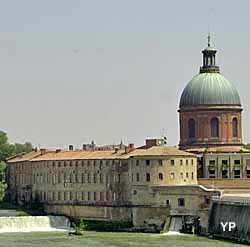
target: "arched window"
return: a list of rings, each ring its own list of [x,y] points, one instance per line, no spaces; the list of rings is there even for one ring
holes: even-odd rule
[[[237,137],[238,135],[238,122],[237,118],[233,118],[232,123],[232,127],[233,137]]]
[[[194,119],[190,119],[188,123],[189,137],[190,138],[194,138],[195,136],[195,120]]]
[[[219,123],[217,118],[212,118],[211,121],[211,137],[219,137]]]

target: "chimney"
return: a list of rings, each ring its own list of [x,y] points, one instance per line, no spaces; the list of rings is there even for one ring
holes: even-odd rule
[[[74,147],[73,149],[73,145],[69,145],[69,151],[73,151]]]
[[[85,152],[87,149],[87,144],[83,144],[82,148]]]
[[[44,155],[46,153],[46,149],[42,148],[44,149],[40,149],[41,155]]]
[[[119,148],[115,147],[115,153],[118,153]]]
[[[95,151],[96,147],[96,146],[93,140],[92,139],[91,145],[92,151]]]
[[[135,151],[135,148],[134,143],[129,143],[128,146],[125,146],[125,154],[126,154],[133,151],[134,149]]]
[[[130,151],[133,151],[135,148],[134,143],[129,143],[129,147]]]
[[[56,149],[56,153],[62,152],[61,151],[61,149]]]

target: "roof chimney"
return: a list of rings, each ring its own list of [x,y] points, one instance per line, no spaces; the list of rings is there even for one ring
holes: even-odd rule
[[[134,143],[129,143],[129,145],[128,146],[130,151],[132,151],[136,148],[135,147]]]
[[[61,149],[56,149],[56,153],[62,152],[61,151]]]
[[[69,145],[69,151],[73,151],[74,147],[73,149],[73,145]]]
[[[42,148],[44,149],[40,149],[41,155],[44,155],[46,153],[46,149]]]
[[[119,148],[115,147],[115,153],[118,153]]]

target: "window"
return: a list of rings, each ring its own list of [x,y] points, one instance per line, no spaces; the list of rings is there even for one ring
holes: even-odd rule
[[[136,166],[139,166],[139,160],[136,160]]]
[[[104,201],[104,192],[100,192],[100,201]]]
[[[240,178],[241,177],[241,173],[240,170],[234,170],[234,178]]]
[[[140,173],[136,173],[136,180],[138,183],[140,179],[139,174]]]
[[[246,165],[250,165],[250,159],[246,159]]]
[[[194,178],[194,173],[192,171],[191,175],[193,181]]]
[[[225,165],[229,164],[228,163],[228,160],[222,160],[222,164]]]
[[[60,190],[58,193],[58,199],[59,201],[62,200],[62,194],[61,196],[62,192]]]
[[[250,178],[250,170],[247,170],[246,173],[247,178]]]
[[[211,124],[211,137],[217,137],[215,138],[219,137],[219,123],[217,118],[212,118],[211,121],[210,126]]]
[[[188,172],[186,172],[186,178],[188,178]]]
[[[103,183],[103,174],[101,172],[100,177],[100,183]]]
[[[174,162],[176,161],[172,160],[170,161],[171,165],[174,165],[176,163]]]
[[[85,183],[85,174],[83,173],[82,172],[81,177],[82,183]]]
[[[84,194],[84,191],[82,191],[81,195],[81,199],[83,202],[85,198]]]
[[[106,191],[106,201],[109,201],[110,199],[110,195],[109,191]]]
[[[91,195],[89,191],[88,193],[88,201],[92,200],[91,199]]]
[[[228,178],[228,170],[222,170],[222,178]]]
[[[188,123],[189,138],[195,138],[195,120],[194,119],[190,119]]]
[[[163,161],[162,160],[158,160],[159,165],[162,166],[163,165]]]
[[[170,179],[174,179],[175,178],[175,174],[172,172],[170,175]]]
[[[149,166],[150,164],[150,160],[146,160],[146,165]]]
[[[87,177],[88,183],[91,183],[91,179],[90,174],[87,174]]]
[[[183,179],[183,173],[181,172],[180,174],[180,178]]]
[[[209,160],[209,165],[215,165],[215,160]]]
[[[188,165],[188,159],[186,159],[186,165]]]
[[[192,158],[191,160],[191,165],[195,164],[194,163],[194,160]]]
[[[237,137],[238,135],[238,122],[237,118],[233,118],[232,123],[232,127],[233,137]]]
[[[166,207],[169,207],[170,205],[170,200],[168,198],[166,201]]]
[[[163,173],[159,173],[159,180],[163,180]]]
[[[215,170],[209,170],[209,178],[215,178]]]
[[[209,196],[204,196],[204,203],[206,204],[210,204],[210,200]]]
[[[236,165],[240,165],[241,164],[240,160],[234,160],[234,164]]]
[[[93,174],[93,183],[96,183],[96,174]]]
[[[150,173],[146,173],[146,181],[149,182],[150,182]]]
[[[179,198],[178,201],[178,206],[185,206],[185,199],[183,198]]]
[[[58,175],[58,183],[61,183],[62,178],[62,174],[60,172]]]
[[[183,160],[180,160],[180,165],[183,165]]]
[[[95,193],[94,191],[93,196],[94,201],[96,201],[96,191]]]

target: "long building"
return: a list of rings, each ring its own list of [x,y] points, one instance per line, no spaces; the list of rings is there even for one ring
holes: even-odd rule
[[[100,151],[72,150],[65,151],[61,150],[48,151],[44,149],[10,158],[8,162],[7,176],[8,180],[8,193],[12,200],[20,204],[35,202],[43,203],[48,213],[68,215],[87,219],[132,221],[136,229],[161,230],[167,217],[191,217],[193,221],[200,218],[203,229],[207,227],[208,213],[208,207],[211,201],[211,197],[220,193],[197,185],[197,162],[196,155],[182,151],[174,147],[163,146],[163,140],[146,140],[146,145],[137,149],[131,144],[124,149],[120,149]]]

